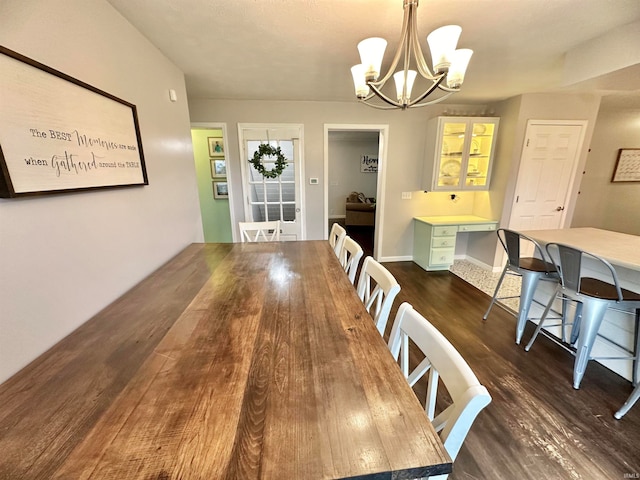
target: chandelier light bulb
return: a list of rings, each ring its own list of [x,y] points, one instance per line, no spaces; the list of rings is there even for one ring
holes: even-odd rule
[[[361,64],[357,64],[352,67],[351,70],[355,88],[355,91],[357,98],[365,98],[370,93],[370,89],[366,82],[365,77],[365,67]]]
[[[458,89],[462,85],[468,64],[473,53],[473,51],[469,49],[458,49],[453,54],[451,64],[447,76],[447,87]]]
[[[358,49],[360,54],[361,62],[365,69],[365,77],[367,81],[375,81],[379,77],[382,62],[387,43],[385,39],[377,37],[373,37],[361,41],[358,45]]]
[[[434,73],[440,73],[445,72],[449,69],[456,46],[462,30],[460,26],[454,25],[447,25],[439,28],[430,33],[427,37],[427,42],[430,49]]]
[[[411,97],[411,92],[415,79],[417,75],[417,72],[413,70],[407,70],[406,87],[406,96],[403,96],[403,91],[405,84],[405,71],[399,71],[393,75],[396,87],[397,99],[399,103],[407,104]]]

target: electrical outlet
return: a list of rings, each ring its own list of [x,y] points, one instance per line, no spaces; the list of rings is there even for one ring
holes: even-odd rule
[[[412,192],[402,192],[402,199],[407,200],[411,199],[412,197]]]

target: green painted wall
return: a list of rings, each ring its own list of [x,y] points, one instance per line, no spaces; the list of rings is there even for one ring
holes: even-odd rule
[[[208,137],[222,137],[222,129],[192,129],[191,132],[193,144],[200,205],[205,242],[232,242],[232,234],[229,205],[228,199],[214,199],[211,165],[208,149]],[[227,180],[223,178],[216,178],[216,181]]]

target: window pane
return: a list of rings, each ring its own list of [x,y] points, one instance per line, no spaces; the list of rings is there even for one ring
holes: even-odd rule
[[[283,210],[283,220],[288,221],[295,221],[296,219],[295,204],[283,204],[282,208]]]
[[[252,205],[252,209],[253,219],[255,221],[265,221],[267,220],[265,216],[264,207],[263,205]]]
[[[277,183],[269,183],[265,185],[266,189],[267,197],[267,202],[271,203],[280,202],[280,185]]]

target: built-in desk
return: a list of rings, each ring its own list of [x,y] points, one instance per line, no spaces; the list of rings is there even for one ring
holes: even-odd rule
[[[454,260],[456,239],[457,233],[496,231],[498,221],[472,215],[457,215],[455,216],[434,216],[414,217],[414,239],[413,256],[414,262],[427,271],[449,269]]]
[[[522,233],[536,240],[543,246],[552,242],[566,244],[604,258],[614,266],[621,286],[636,292],[640,292],[640,236],[631,235],[594,228],[571,228],[556,230],[541,230],[523,231]],[[596,357],[618,357],[626,355],[634,349],[635,323],[634,309],[630,306],[625,309],[617,307],[608,309],[594,344],[591,356]],[[616,360],[608,358],[599,358],[599,362],[631,381],[633,374],[633,362],[629,360]],[[540,282],[534,298],[545,305],[554,286],[548,282]],[[586,261],[582,270],[588,272],[588,276],[610,281],[610,277],[603,275],[596,264]],[[536,317],[540,316],[541,308],[533,304],[530,319],[537,323]],[[560,328],[549,327],[548,331],[557,337],[561,336]]]

